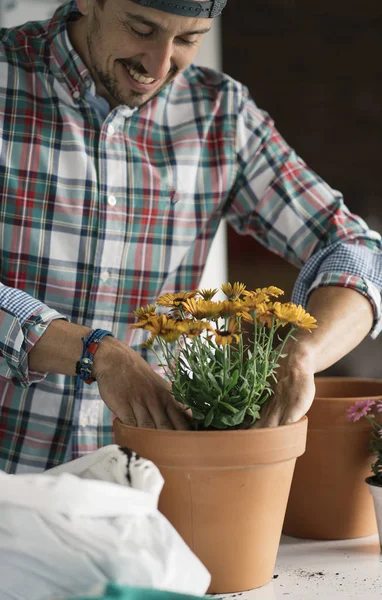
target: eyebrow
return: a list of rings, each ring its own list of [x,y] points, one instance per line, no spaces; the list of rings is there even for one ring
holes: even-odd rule
[[[147,19],[143,16],[135,13],[125,12],[124,14],[127,19],[135,21],[150,27],[154,28],[163,33],[168,33],[169,31],[168,29],[157,23],[151,21]],[[204,29],[196,30],[185,32],[180,33],[179,35],[186,36],[200,34],[208,33],[210,30],[210,28],[206,28]]]

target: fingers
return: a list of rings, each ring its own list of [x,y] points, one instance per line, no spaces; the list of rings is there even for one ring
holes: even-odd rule
[[[265,411],[261,413],[261,418],[256,425],[259,427],[274,427],[294,423],[300,420],[308,411],[313,401],[315,394],[314,373],[305,374],[301,373],[298,378],[289,377],[280,382],[276,388],[274,397],[268,401],[267,405],[264,407]]]
[[[277,427],[282,423],[284,412],[284,408],[280,406],[278,406],[273,410],[272,410],[262,422],[262,426],[265,427]]]
[[[166,411],[166,404],[165,397],[170,395],[166,388],[164,391],[154,387],[150,390],[143,390],[137,395],[129,400],[136,420],[136,426],[144,428],[167,429],[174,429],[172,422]]]
[[[153,427],[157,429],[176,429],[173,424],[171,419],[167,413],[164,405],[160,403],[156,403],[155,407],[150,405],[150,410],[154,424]]]
[[[173,429],[180,430],[188,430],[191,428],[190,423],[190,417],[191,419],[190,411],[185,410],[185,408],[174,400],[170,403],[166,407],[168,417],[172,423]]]
[[[135,418],[137,427],[146,428],[157,428],[154,417],[150,413],[147,407],[143,404],[139,402],[134,402],[131,407]]]
[[[300,411],[291,411],[286,413],[285,413],[283,417],[280,422],[280,425],[286,425],[297,422],[298,421],[306,414]]]
[[[294,423],[298,421],[305,415],[307,411],[307,407],[305,407],[303,401],[297,402],[286,407],[283,415],[280,421],[280,425],[284,425]]]
[[[157,373],[153,373],[157,385],[155,389],[156,397],[156,402],[152,406],[150,403],[150,411],[158,429],[190,430],[191,411],[187,410],[186,406],[176,400],[170,390],[171,389],[167,382],[161,377]]]
[[[119,414],[117,415],[120,419],[123,424],[135,427],[137,426],[137,421],[131,406],[127,404],[124,411],[123,410],[123,414]]]
[[[276,427],[280,425],[283,419],[286,408],[278,399],[276,395],[269,400],[263,411],[261,411],[261,416],[260,420],[256,424],[257,428],[270,427]]]
[[[139,402],[135,402],[131,403],[124,400],[123,403],[118,403],[119,409],[116,413],[117,415],[124,424],[132,427],[149,428],[156,428],[156,424],[154,419],[145,405]]]
[[[183,406],[177,402],[171,397],[162,400],[161,397],[155,399],[146,397],[143,404],[135,402],[132,407],[137,427],[173,430],[190,430],[190,416]]]
[[[162,406],[155,396],[153,397],[149,394],[144,393],[139,395],[135,394],[124,398],[123,405],[123,418],[121,418],[123,423],[134,427],[156,429],[174,429],[172,423],[167,414],[164,406]]]
[[[101,397],[110,409],[123,423],[134,427],[158,429],[190,429],[189,415],[183,406],[175,400],[165,379],[153,371],[149,365],[133,351],[122,343],[116,346],[119,353],[113,363],[113,369],[100,370],[97,379]],[[115,370],[118,365],[118,376],[116,376]]]
[[[166,381],[156,373],[153,374],[156,385],[153,391],[155,397],[146,400],[151,414],[157,429],[185,429],[184,417],[178,414],[182,406],[177,403],[171,393],[170,388]]]

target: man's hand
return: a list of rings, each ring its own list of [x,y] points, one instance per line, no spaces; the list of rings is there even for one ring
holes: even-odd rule
[[[316,289],[310,296],[307,309],[317,320],[318,327],[311,332],[300,330],[293,333],[296,340],[289,339],[284,348],[287,357],[280,362],[280,368],[276,371],[277,383],[274,396],[264,406],[261,418],[254,427],[272,427],[297,421],[309,410],[315,395],[314,375],[328,368],[358,345],[370,331],[373,321],[373,313],[370,301],[358,292],[347,288],[329,286]]]
[[[141,427],[176,429],[190,429],[189,414],[182,405],[175,400],[166,381],[152,370],[150,365],[127,345],[112,337],[104,337],[100,343],[94,358],[94,372],[102,399],[123,423]],[[70,323],[64,320],[55,320],[50,323],[45,332],[29,353],[29,368],[40,373],[53,372],[74,376],[76,363],[82,352],[82,337],[86,338],[91,332],[90,328]]]
[[[312,404],[315,394],[314,371],[312,361],[308,354],[302,353],[300,356],[296,350],[291,352],[287,357],[280,361],[280,366],[276,373],[278,381],[274,389],[274,394],[266,403],[261,412],[261,419],[253,426],[256,428],[267,427],[275,427],[286,424],[296,422],[302,418],[307,412]]]
[[[97,381],[101,397],[113,413],[125,424],[145,428],[168,429],[190,429],[190,420],[189,415],[184,406],[175,400],[166,381],[151,369],[145,360],[124,343],[112,338],[104,338],[101,342],[94,361],[94,374]]]

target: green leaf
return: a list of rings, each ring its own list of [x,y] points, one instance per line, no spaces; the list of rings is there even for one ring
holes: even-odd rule
[[[214,356],[215,360],[222,365],[224,364],[224,352],[219,348],[217,348],[215,353]]]
[[[229,411],[234,414],[236,414],[238,411],[238,409],[233,406],[232,405],[222,401],[220,401],[219,404],[220,405],[224,407]]]
[[[255,404],[253,405],[247,409],[247,412],[250,416],[255,417],[258,419],[260,418],[260,412],[259,412],[261,407],[257,404]]]
[[[236,426],[240,425],[243,421],[245,417],[246,411],[246,409],[243,409],[243,410],[234,415],[222,415],[220,419],[220,422],[225,425],[229,427]],[[215,423],[214,424],[214,426],[218,426]]]
[[[235,370],[232,375],[231,378],[230,382],[228,386],[225,391],[228,393],[229,392],[236,386],[239,376],[239,370]]]
[[[206,428],[210,426],[213,420],[214,416],[214,407],[212,407],[209,411],[205,418],[204,423],[204,425]]]
[[[205,414],[199,410],[196,409],[192,407],[192,417],[195,419],[200,420],[204,420],[205,418]]]
[[[216,390],[221,394],[221,386],[219,386],[215,378],[211,372],[209,371],[207,374],[207,376],[209,380],[215,389]]]

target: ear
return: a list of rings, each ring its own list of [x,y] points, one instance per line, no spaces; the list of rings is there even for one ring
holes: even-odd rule
[[[87,16],[89,13],[90,6],[91,0],[78,0],[76,1],[77,7],[78,9],[83,16]]]

